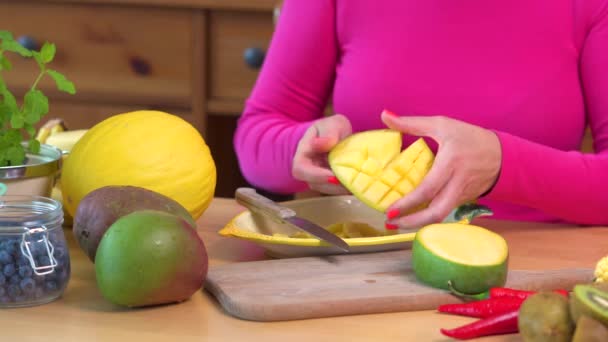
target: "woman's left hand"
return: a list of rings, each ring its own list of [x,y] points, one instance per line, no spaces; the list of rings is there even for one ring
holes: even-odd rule
[[[501,166],[502,153],[499,139],[492,131],[457,120],[441,116],[425,117],[400,117],[385,110],[382,114],[382,120],[389,128],[400,131],[405,134],[420,136],[427,136],[435,140],[439,146],[434,162],[429,172],[417,188],[407,195],[393,203],[387,210],[387,228],[394,229],[410,229],[441,221],[456,207],[464,203],[475,200],[491,188],[497,179]],[[427,202],[429,207],[409,215],[403,214]]]

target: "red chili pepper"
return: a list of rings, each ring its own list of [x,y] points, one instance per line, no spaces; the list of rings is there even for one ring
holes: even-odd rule
[[[463,293],[457,290],[454,286],[451,281],[448,281],[448,287],[451,293],[455,295],[464,300],[473,301],[483,300],[490,298],[516,298],[525,299],[533,294],[537,293],[537,291],[532,291],[515,289],[511,288],[501,287],[495,287],[483,292],[474,294]],[[567,297],[569,296],[569,292],[565,290],[561,289],[554,290],[552,291],[561,294]]]
[[[518,309],[480,319],[472,323],[453,329],[440,329],[441,333],[449,337],[462,340],[475,338],[485,336],[503,334],[514,333],[518,332]]]
[[[514,298],[525,299],[532,295],[537,293],[537,291],[520,290],[507,288],[498,287],[500,288],[494,288],[490,289],[489,296],[491,298]],[[568,297],[568,291],[560,289],[552,291],[561,294]]]
[[[471,317],[485,318],[487,317],[517,309],[521,306],[523,300],[518,298],[492,298],[490,299],[480,300],[462,304],[450,304],[440,305],[438,309],[439,312],[461,315]]]

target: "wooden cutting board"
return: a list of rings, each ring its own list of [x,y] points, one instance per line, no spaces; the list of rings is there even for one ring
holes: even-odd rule
[[[234,263],[210,268],[205,288],[214,295],[225,310],[232,315],[243,319],[257,321],[274,321],[304,319],[350,315],[436,309],[440,304],[461,302],[458,298],[444,291],[425,286],[417,281],[410,265],[411,250],[403,251],[323,257],[310,257]],[[571,289],[575,283],[590,282],[593,278],[593,269],[560,269],[541,271],[510,270],[506,286],[521,289],[535,290],[561,288]]]

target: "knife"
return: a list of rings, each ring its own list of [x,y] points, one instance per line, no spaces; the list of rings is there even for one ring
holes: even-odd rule
[[[349,252],[350,247],[343,239],[312,222],[303,218],[297,216],[296,212],[289,208],[282,206],[268,198],[262,195],[257,193],[254,188],[240,187],[235,191],[235,199],[241,204],[253,211],[255,211],[279,221],[289,224],[337,247],[344,251]]]

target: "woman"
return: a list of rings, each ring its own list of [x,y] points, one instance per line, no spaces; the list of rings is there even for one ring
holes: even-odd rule
[[[553,222],[564,221],[582,224],[608,224],[608,0],[459,1],[363,0],[286,0],[264,64],[238,125],[234,142],[243,174],[252,185],[277,193],[296,193],[310,188],[329,194],[345,193],[325,163],[326,153],[339,141],[353,132],[390,127],[404,132],[405,146],[423,135],[436,151],[436,162],[421,185],[410,194],[395,202],[386,212],[388,229],[416,227],[440,220],[459,203],[476,199],[493,209],[495,218],[516,220]],[[582,154],[579,150],[586,125],[592,128],[595,154]],[[337,115],[323,116],[323,109],[330,98]],[[428,208],[410,215],[403,215],[409,209],[430,201]]]

